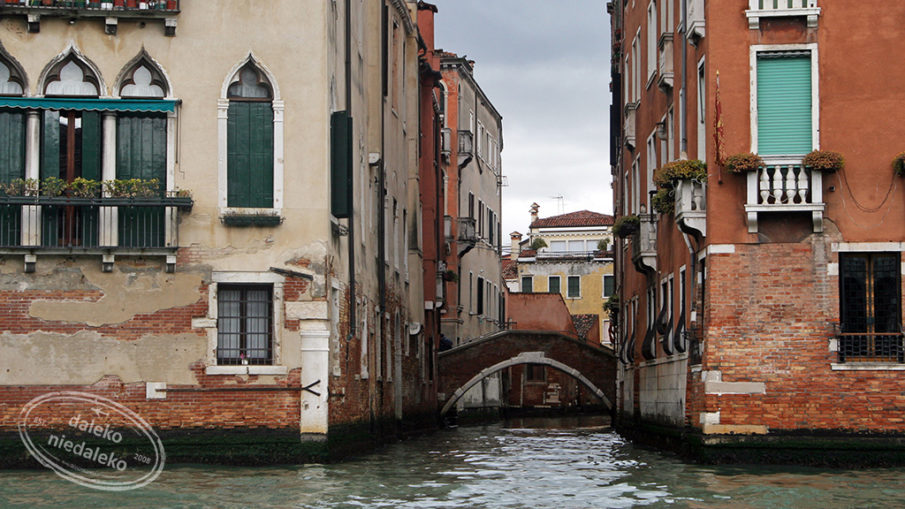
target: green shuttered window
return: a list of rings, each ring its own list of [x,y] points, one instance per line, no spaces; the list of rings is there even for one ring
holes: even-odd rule
[[[0,110],[0,182],[9,183],[16,179],[25,178],[25,114],[20,112]],[[18,246],[20,239],[20,216],[21,208],[17,206],[2,206],[0,210],[0,246]]]
[[[352,212],[351,207],[350,192],[352,184],[352,120],[347,111],[336,111],[331,116],[331,211],[334,217],[341,218],[349,218]]]
[[[166,182],[166,118],[162,116],[128,115],[119,115],[117,121],[116,178],[121,180],[136,179],[149,180],[156,179],[159,183],[159,194],[164,197]],[[133,247],[137,248],[160,247],[164,245],[165,226],[163,207],[124,207],[119,209],[118,230],[118,238],[120,247]]]
[[[792,155],[805,154],[813,150],[812,127],[812,117],[811,57],[809,52],[759,53],[757,60],[757,120],[758,154],[763,155]]]
[[[271,102],[246,102],[230,101],[228,115],[228,207],[254,207],[269,208],[273,206],[273,111]]]

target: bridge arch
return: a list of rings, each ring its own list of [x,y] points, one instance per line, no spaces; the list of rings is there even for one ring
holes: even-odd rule
[[[508,367],[525,364],[532,364],[547,365],[569,374],[585,386],[604,402],[608,409],[613,409],[613,404],[603,391],[576,369],[562,362],[545,356],[544,352],[523,352],[515,356],[497,363],[482,370],[460,387],[456,389],[443,406],[440,412],[440,417],[444,416],[469,389],[487,377]]]

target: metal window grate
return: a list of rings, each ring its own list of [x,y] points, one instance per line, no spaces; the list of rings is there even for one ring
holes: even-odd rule
[[[272,364],[273,358],[272,289],[271,285],[230,285],[220,284],[218,288],[218,340],[217,355],[218,365],[265,365]]]
[[[837,335],[839,362],[872,362],[901,363],[905,362],[905,348],[903,348],[903,334],[899,333],[841,333]]]

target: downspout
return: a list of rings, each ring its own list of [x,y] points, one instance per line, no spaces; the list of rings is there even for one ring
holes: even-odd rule
[[[353,339],[356,326],[356,278],[355,255],[355,238],[354,189],[354,173],[350,170],[348,179],[347,198],[350,209],[348,225],[349,288],[349,327],[346,339],[348,343]],[[351,119],[352,117],[351,68],[351,0],[345,0],[345,77],[345,107]]]
[[[679,98],[680,102],[679,108],[680,112],[679,127],[680,125],[680,154],[687,153],[687,89],[687,53],[688,49],[687,26],[687,0],[681,0],[681,22],[682,44],[682,85]]]

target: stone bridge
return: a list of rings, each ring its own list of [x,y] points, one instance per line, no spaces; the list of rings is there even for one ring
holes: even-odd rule
[[[439,401],[442,405],[441,416],[446,414],[466,391],[490,375],[508,367],[523,364],[539,364],[549,366],[571,375],[598,397],[606,407],[612,409],[615,398],[615,384],[617,361],[615,355],[611,350],[554,332],[521,330],[510,330],[497,333],[459,346],[439,354]]]

